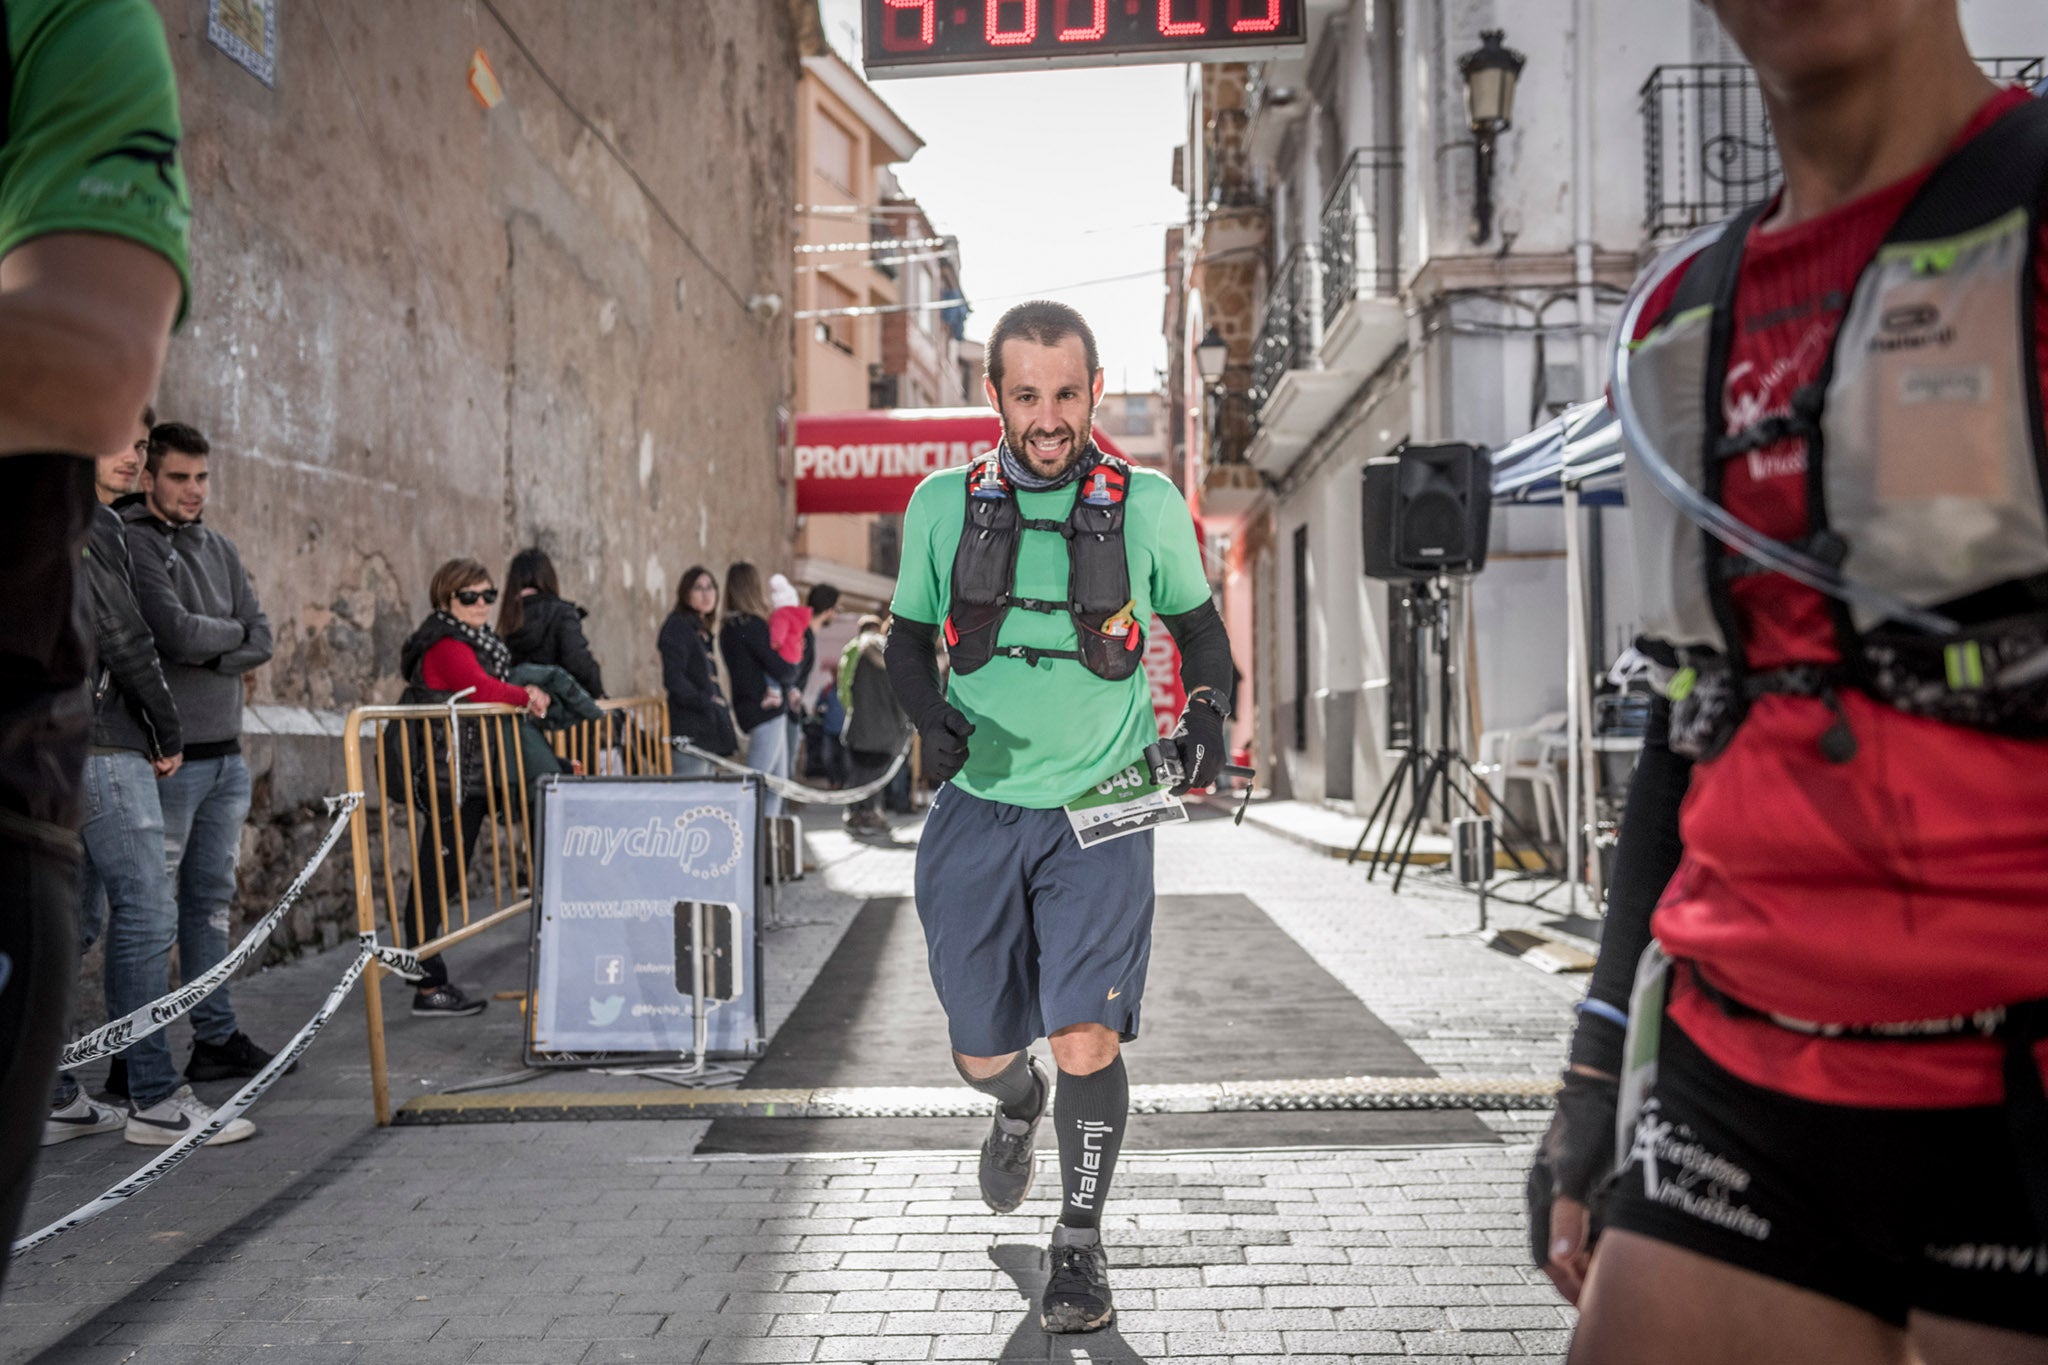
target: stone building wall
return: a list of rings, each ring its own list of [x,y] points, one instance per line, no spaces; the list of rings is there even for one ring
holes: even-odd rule
[[[302,863],[320,797],[343,788],[336,720],[350,705],[396,698],[398,646],[426,611],[427,578],[443,559],[470,554],[499,572],[515,549],[537,543],[553,555],[565,595],[588,607],[587,630],[614,696],[659,688],[655,637],[685,567],[746,558],[786,566],[792,516],[777,422],[792,403],[792,193],[799,49],[816,39],[814,0],[607,0],[603,4],[532,0],[343,0],[278,5],[275,86],[267,87],[207,40],[205,0],[159,0],[177,69],[194,206],[192,311],[170,350],[157,411],[202,428],[215,445],[209,524],[233,536],[276,632],[277,657],[251,677],[249,755],[258,788],[241,871],[244,915],[269,903]],[[319,921],[348,919],[345,841],[279,950],[333,942]],[[487,110],[468,88],[473,53],[491,62],[505,98]]]

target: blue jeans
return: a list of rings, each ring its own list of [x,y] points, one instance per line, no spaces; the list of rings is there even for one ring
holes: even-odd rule
[[[81,858],[79,872],[81,897],[78,918],[79,952],[81,959],[104,933],[107,910],[107,896],[89,858]],[[52,1108],[61,1108],[74,1102],[81,1090],[72,1072],[59,1070],[53,1091]],[[77,1017],[77,999],[73,996],[73,1016],[66,1034],[67,1042],[92,1026],[78,1027],[83,1021]],[[104,993],[111,999],[111,954],[103,962]]]
[[[178,936],[178,914],[165,871],[165,821],[158,780],[142,753],[124,752],[90,754],[85,771],[85,822],[81,833],[87,860],[107,898],[107,1005],[110,1019],[124,1016],[169,992],[169,953]],[[144,1109],[171,1095],[180,1084],[164,1032],[159,1031],[125,1049],[131,1101]]]
[[[746,735],[745,765],[757,771],[785,779],[789,773],[790,747],[789,743],[790,725],[781,714],[772,714]],[[783,798],[764,786],[762,790],[763,814],[771,818],[783,813]]]
[[[190,982],[227,956],[240,841],[251,803],[251,782],[244,758],[237,753],[214,758],[187,761],[159,786],[163,816],[166,867],[175,896],[181,978]],[[195,1038],[210,1044],[224,1044],[237,1032],[237,1022],[225,983],[191,1012]]]

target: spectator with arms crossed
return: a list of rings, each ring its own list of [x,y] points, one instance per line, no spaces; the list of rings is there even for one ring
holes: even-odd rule
[[[242,832],[251,804],[251,781],[240,745],[246,675],[272,657],[272,632],[231,539],[202,521],[212,487],[211,446],[195,428],[172,421],[151,430],[142,500],[126,501],[122,508],[139,601],[164,661],[164,671],[185,728],[185,762],[161,786],[167,864],[176,898],[180,972],[188,982],[227,956]],[[223,984],[193,1010],[194,1047],[184,1074],[193,1081],[253,1077],[273,1056],[240,1030],[227,987]]]

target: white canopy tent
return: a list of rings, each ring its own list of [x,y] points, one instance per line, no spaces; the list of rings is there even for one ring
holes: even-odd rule
[[[1592,662],[1586,582],[1583,507],[1623,505],[1623,454],[1621,428],[1604,399],[1578,405],[1493,453],[1493,494],[1496,502],[1530,505],[1557,504],[1565,508],[1567,600],[1567,869],[1570,903],[1574,908],[1582,876],[1582,848],[1590,848],[1598,767],[1592,732]],[[1589,860],[1595,908],[1605,900],[1599,858]]]

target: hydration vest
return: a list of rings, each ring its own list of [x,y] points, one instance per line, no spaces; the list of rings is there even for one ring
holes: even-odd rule
[[[2048,180],[2048,101],[2028,100],[1937,166],[1858,277],[1816,381],[1795,392],[1788,411],[1730,433],[1723,400],[1745,238],[1765,206],[1750,208],[1686,266],[1670,307],[1628,361],[1638,408],[1665,460],[1705,496],[1720,503],[1726,462],[1796,437],[1806,445],[1807,534],[1796,545],[1855,580],[1956,621],[1958,630],[1934,636],[1830,598],[1839,663],[1752,672],[1746,665],[1729,583],[1762,568],[1691,525],[1640,471],[1630,470],[1629,490],[1646,636],[1674,645],[1686,665],[1673,684],[1673,749],[1709,758],[1725,747],[1754,697],[1771,692],[1820,697],[1838,714],[1821,747],[1837,763],[1856,752],[1834,694],[1846,685],[1909,713],[2020,738],[2048,738],[2048,450],[2036,340],[2036,260]]]
[[[1123,531],[1131,466],[1105,453],[1081,476],[1071,512],[1065,520],[1024,518],[996,451],[990,451],[967,467],[965,524],[952,564],[949,610],[942,630],[954,672],[970,674],[997,657],[1017,658],[1035,666],[1041,659],[1074,659],[1099,677],[1116,682],[1137,672],[1144,653],[1144,629],[1134,617]],[[1015,592],[1016,565],[1023,532],[1057,533],[1067,540],[1069,567],[1068,600],[1054,601],[1022,597]],[[998,643],[1002,623],[1012,608],[1049,613],[1068,612],[1076,628],[1078,649],[1064,651]]]

